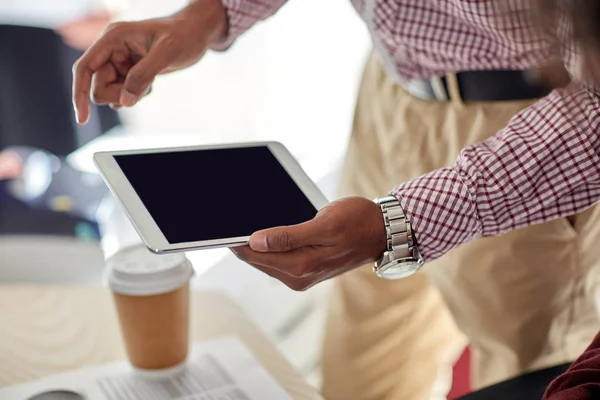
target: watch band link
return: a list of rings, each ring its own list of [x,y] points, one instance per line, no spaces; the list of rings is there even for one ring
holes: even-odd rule
[[[394,253],[392,259],[406,258],[411,256],[414,243],[411,225],[407,220],[403,210],[397,198],[393,196],[388,196],[376,200],[383,214],[386,233],[387,251]]]

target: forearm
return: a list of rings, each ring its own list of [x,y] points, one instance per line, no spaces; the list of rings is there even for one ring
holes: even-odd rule
[[[515,116],[507,127],[488,140],[466,148],[461,153],[454,166],[438,170],[400,186],[392,192],[400,199],[413,226],[422,254],[426,260],[435,259],[450,250],[478,237],[499,235],[510,230],[574,214],[590,206],[600,199],[600,176],[599,139],[600,111],[596,100],[589,92],[573,85],[569,90],[557,91]]]
[[[227,28],[227,32],[221,40],[211,47],[216,50],[223,50],[228,48],[241,34],[245,32],[258,22],[266,19],[274,14],[288,1],[286,0],[221,0],[226,11],[228,23]]]

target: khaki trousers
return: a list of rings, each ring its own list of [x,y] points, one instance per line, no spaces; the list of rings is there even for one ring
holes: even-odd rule
[[[523,372],[572,360],[584,350],[600,327],[593,300],[600,273],[600,208],[594,207],[576,216],[514,231],[499,237],[482,239],[463,246],[424,266],[421,272],[405,280],[387,281],[376,278],[369,265],[342,276],[335,281],[323,352],[323,393],[328,400],[397,399],[431,399],[433,385],[439,372],[453,364],[467,340],[472,348],[473,382],[475,387],[485,386]],[[356,109],[354,126],[342,179],[341,195],[359,195],[372,198],[384,195],[398,184],[437,168],[451,165],[463,147],[491,136],[507,124],[510,118],[532,102],[527,101],[474,103],[464,104],[455,96],[450,102],[423,101],[412,96],[388,80],[377,59],[371,58],[366,66]]]

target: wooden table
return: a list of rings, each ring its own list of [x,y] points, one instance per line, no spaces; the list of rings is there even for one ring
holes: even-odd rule
[[[110,293],[103,288],[82,286],[20,285],[0,285],[0,386],[10,385],[81,367],[125,359],[125,354]],[[264,335],[248,319],[243,312],[231,299],[219,293],[195,292],[192,301],[192,336],[195,341],[225,335],[235,335],[250,349],[258,360],[288,392],[293,399],[302,400],[322,399],[316,390],[305,382],[303,378],[284,358]]]

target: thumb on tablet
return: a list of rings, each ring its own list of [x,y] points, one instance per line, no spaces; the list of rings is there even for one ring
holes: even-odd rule
[[[313,221],[309,221],[297,225],[278,227],[256,232],[250,237],[249,244],[252,250],[259,252],[284,252],[315,244],[314,240],[315,236]]]

